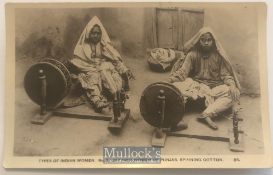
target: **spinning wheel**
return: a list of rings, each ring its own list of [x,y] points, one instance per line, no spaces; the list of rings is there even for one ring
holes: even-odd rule
[[[30,67],[25,76],[24,82],[24,86],[27,94],[28,94],[29,98],[39,105],[46,105],[47,109],[51,109],[56,107],[68,93],[70,89],[71,85],[71,81],[70,74],[68,70],[64,64],[56,60],[52,59],[46,59],[42,61],[35,64]],[[45,86],[46,89],[44,93],[45,97],[41,96],[41,90],[44,89],[40,86]],[[45,84],[41,83],[46,80]]]
[[[153,134],[152,141],[152,146],[164,147],[167,135],[171,136],[193,138],[218,141],[230,142],[230,150],[235,151],[244,151],[243,146],[243,131],[239,129],[238,124],[239,121],[243,121],[238,116],[238,112],[233,107],[233,129],[228,131],[229,135],[227,136],[211,136],[202,134],[192,134],[180,132],[170,132],[167,130],[163,130],[163,128],[170,128],[171,126],[175,126],[181,121],[183,117],[185,112],[185,108],[184,99],[182,95],[178,89],[170,83],[162,82],[158,82],[152,84],[145,88],[142,94],[140,101],[140,111],[145,121],[156,128]]]
[[[178,123],[182,118],[185,110],[183,97],[179,90],[176,87],[169,83],[163,82],[158,82],[152,84],[145,88],[144,92],[142,94],[140,102],[140,110],[141,114],[146,122],[155,127],[158,127],[167,128]],[[162,106],[160,96],[164,96],[164,119],[160,118],[160,114],[162,109]]]
[[[34,116],[31,122],[35,124],[44,124],[49,118],[53,114],[60,116],[68,117],[81,118],[88,118],[98,120],[105,120],[110,121],[108,128],[111,132],[119,132],[129,117],[130,113],[130,109],[125,109],[124,105],[127,98],[125,91],[118,92],[115,94],[113,94],[114,98],[113,105],[113,114],[103,114],[92,112],[89,110],[81,110],[77,109],[71,110],[67,109],[59,108],[62,103],[63,99],[69,94],[72,85],[70,73],[64,64],[54,59],[49,59],[47,58],[31,66],[27,72],[24,79],[24,85],[26,92],[31,100],[40,106],[41,110],[40,113]],[[127,82],[126,90],[130,89]]]
[[[166,138],[166,134],[163,130],[163,128],[169,128],[172,126],[177,124],[182,118],[184,114],[185,108],[183,97],[179,90],[176,87],[169,83],[163,82],[158,82],[152,84],[145,88],[140,100],[140,111],[145,121],[156,128],[153,137],[152,141],[152,145],[155,146],[163,147],[165,143]]]

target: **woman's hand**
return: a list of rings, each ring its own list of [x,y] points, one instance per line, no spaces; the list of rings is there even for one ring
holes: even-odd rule
[[[125,73],[125,75],[126,75],[128,79],[133,80],[131,79],[135,80],[135,77],[131,70],[127,70]]]
[[[180,81],[178,78],[174,77],[169,77],[166,81],[166,82],[171,83],[177,82]]]
[[[238,88],[234,85],[230,85],[232,86],[229,86],[230,94],[233,101],[238,101],[240,97],[240,92]]]

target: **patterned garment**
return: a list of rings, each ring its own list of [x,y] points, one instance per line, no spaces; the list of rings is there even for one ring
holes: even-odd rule
[[[122,80],[121,75],[129,70],[127,68],[124,64],[120,55],[116,49],[112,45],[109,37],[105,29],[99,19],[96,16],[92,18],[83,31],[80,37],[74,50],[74,58],[70,61],[74,65],[79,69],[80,73],[78,76],[78,78],[82,86],[87,92],[87,94],[93,102],[99,99],[104,99],[101,93],[103,87],[109,90],[112,94],[120,90],[122,86]],[[90,33],[95,25],[99,26],[101,30],[101,40],[96,45],[88,42]]]

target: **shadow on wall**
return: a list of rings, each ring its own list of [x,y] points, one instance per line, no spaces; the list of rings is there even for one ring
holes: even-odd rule
[[[80,20],[77,18],[72,16],[68,16],[67,18],[67,22],[66,23],[67,27],[65,28],[64,37],[64,44],[63,46],[66,50],[66,52],[69,58],[70,58],[73,56],[73,52],[77,42],[84,28],[89,21],[90,20],[90,16],[86,14],[84,18]]]
[[[40,11],[26,12],[26,10],[21,11],[17,12],[16,25],[16,59],[26,58],[30,57],[36,59],[47,57],[53,57],[58,60],[65,62],[73,57],[74,48],[79,38],[82,31],[91,18],[95,15],[100,16],[99,9],[92,10],[88,9],[81,10],[77,9],[70,10],[64,9],[58,10],[48,9],[44,9]],[[43,15],[47,14],[47,18],[43,19]],[[32,18],[31,23],[27,20]]]
[[[87,14],[83,19],[79,20],[78,18],[72,16],[68,16],[66,20],[66,27],[62,30],[60,30],[59,26],[50,26],[46,29],[41,31],[31,33],[27,38],[22,44],[21,47],[17,46],[16,51],[16,58],[25,57],[30,57],[39,59],[40,58],[48,57],[52,57],[63,62],[65,62],[72,58],[73,54],[74,48],[81,33],[83,29],[90,19]]]
[[[48,28],[40,33],[36,32],[30,34],[29,36],[18,50],[17,54],[15,55],[21,55],[34,58],[53,57],[59,60],[65,57],[66,57],[66,53],[63,43],[64,45],[63,39],[61,35],[59,27],[48,27]]]

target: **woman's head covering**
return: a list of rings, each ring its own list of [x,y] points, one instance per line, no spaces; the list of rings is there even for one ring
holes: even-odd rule
[[[229,71],[231,72],[233,76],[237,87],[240,89],[241,87],[234,69],[233,66],[232,66],[229,58],[219,41],[215,34],[214,33],[211,28],[207,27],[204,27],[200,29],[199,32],[194,35],[189,41],[185,43],[184,48],[185,53],[187,53],[195,47],[199,41],[200,38],[203,34],[210,33],[214,39],[215,44],[216,48],[216,49],[219,53],[224,59],[226,62],[228,66]]]
[[[121,60],[121,56],[120,55],[114,47],[112,46],[111,41],[104,27],[101,22],[97,16],[94,16],[89,22],[84,29],[78,41],[74,50],[74,55],[86,61],[90,60],[91,58],[92,51],[90,46],[88,42],[90,33],[92,29],[95,25],[98,25],[100,27],[102,34],[100,44],[101,42],[102,48],[102,54],[108,58],[112,60]]]

